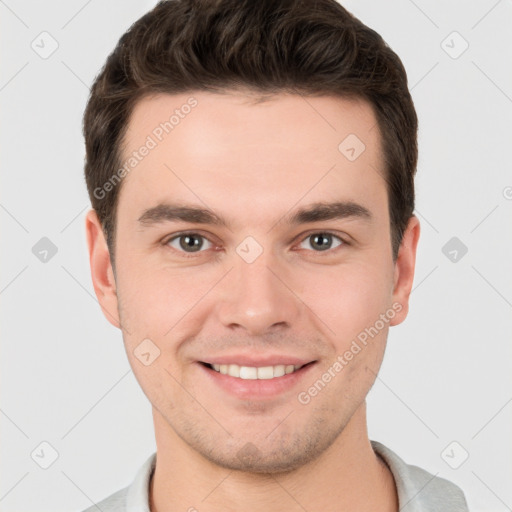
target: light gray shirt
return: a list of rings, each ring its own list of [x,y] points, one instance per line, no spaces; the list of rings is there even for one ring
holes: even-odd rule
[[[407,464],[391,450],[379,442],[371,441],[373,449],[386,463],[394,476],[398,497],[400,512],[468,512],[468,506],[462,490],[450,481],[436,476],[414,465]],[[150,512],[149,501],[149,486],[156,462],[156,453],[153,453],[138,471],[134,480],[128,487],[124,488],[85,510],[82,512]]]

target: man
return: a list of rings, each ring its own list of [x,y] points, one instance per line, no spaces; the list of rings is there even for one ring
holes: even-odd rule
[[[157,450],[139,471],[133,483],[87,510],[111,511],[359,511],[467,511],[464,495],[454,484],[408,464],[387,447],[368,438],[365,399],[374,382],[383,359],[389,327],[401,323],[407,315],[420,228],[414,211],[414,177],[417,159],[417,119],[402,63],[377,33],[362,24],[335,1],[170,0],[162,2],[134,24],[121,40],[94,83],[84,119],[87,184],[93,208],[87,215],[86,226],[94,288],[106,318],[121,330],[128,358],[135,376],[152,405]]]

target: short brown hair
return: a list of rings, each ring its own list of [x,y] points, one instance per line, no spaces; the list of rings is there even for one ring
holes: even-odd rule
[[[123,140],[133,107],[142,97],[156,93],[175,94],[192,91],[224,92],[242,87],[263,95],[285,92],[306,95],[333,95],[366,99],[373,108],[381,135],[388,195],[393,258],[397,256],[403,233],[414,210],[414,178],[417,162],[417,116],[407,84],[407,77],[403,64],[378,33],[366,26],[334,0],[163,0],[133,24],[121,38],[94,82],[85,112],[83,127],[86,149],[85,177],[92,206],[97,213],[107,240],[112,264],[114,260],[116,208],[122,182],[105,192],[103,185],[111,180],[121,165]]]

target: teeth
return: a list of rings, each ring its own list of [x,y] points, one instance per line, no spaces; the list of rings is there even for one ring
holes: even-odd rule
[[[247,380],[265,380],[283,376],[292,373],[301,367],[301,365],[282,365],[259,367],[250,367],[233,364],[213,364],[212,366],[214,370],[222,374]]]
[[[240,377],[240,368],[238,365],[230,364],[228,367],[228,375],[232,376],[233,377]]]
[[[272,366],[268,366],[266,367],[261,367],[257,368],[257,378],[260,379],[272,379],[274,376],[274,371]]]
[[[273,376],[276,377],[280,377],[284,375],[285,375],[285,366],[283,365],[273,366]]]
[[[258,368],[252,367],[247,367],[244,366],[240,367],[239,375],[241,379],[258,379]]]

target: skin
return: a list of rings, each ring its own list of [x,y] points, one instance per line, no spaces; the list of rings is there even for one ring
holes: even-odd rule
[[[199,103],[123,180],[118,205],[115,275],[106,242],[94,210],[87,213],[86,228],[94,289],[107,319],[122,331],[127,355],[135,376],[152,405],[158,460],[150,488],[151,510],[249,511],[308,510],[343,511],[398,511],[395,483],[389,469],[372,450],[367,432],[365,399],[374,382],[384,355],[389,326],[400,324],[407,315],[420,228],[418,218],[411,217],[395,263],[392,257],[388,204],[379,131],[370,105],[360,100],[280,94],[258,104],[249,93],[231,91],[225,94],[198,92],[176,95],[158,95],[141,100],[133,111],[125,141],[126,155],[140,147],[153,130],[192,95]],[[291,390],[263,399],[240,399],[211,383],[198,361],[233,353],[288,354],[316,362]],[[144,211],[162,202],[181,202],[213,210],[231,223],[230,228],[179,221],[143,226],[138,220]],[[297,395],[310,387],[347,350],[356,337],[395,304],[402,307],[377,335],[306,405],[298,402]],[[323,201],[353,201],[371,211],[371,221],[355,217],[290,226],[281,219],[300,207]],[[341,141],[351,132],[364,142],[366,150],[352,162],[337,149]],[[205,237],[200,252],[186,252],[177,239],[169,245],[168,240],[187,229]],[[235,248],[249,235],[264,249],[252,264],[240,257]],[[161,353],[148,367],[133,354],[142,340],[149,338]],[[312,233],[333,232],[332,248],[320,252],[311,237]]]

